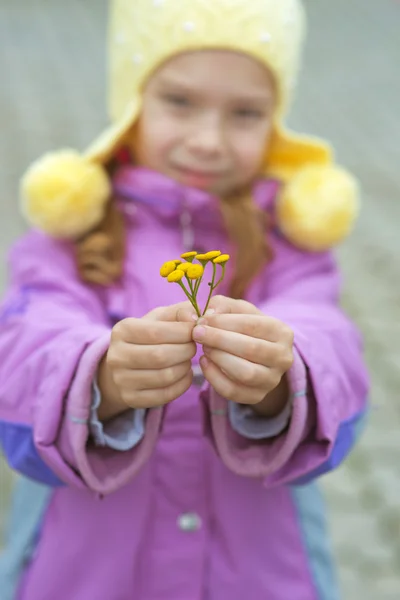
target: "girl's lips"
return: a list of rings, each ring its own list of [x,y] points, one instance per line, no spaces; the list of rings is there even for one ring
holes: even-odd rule
[[[209,173],[185,169],[181,169],[180,171],[183,182],[190,187],[202,188],[206,188],[214,183],[218,176],[216,173]]]

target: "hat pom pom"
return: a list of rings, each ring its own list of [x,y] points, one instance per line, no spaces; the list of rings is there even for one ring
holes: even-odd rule
[[[102,166],[91,162],[72,150],[65,150],[48,154],[37,161],[28,169],[21,182],[21,197],[22,211],[31,225],[54,237],[61,238],[77,238],[86,233],[98,224],[104,216],[106,205],[111,193],[111,185],[106,172]]]
[[[324,251],[334,246],[340,242],[350,233],[359,211],[359,203],[358,184],[355,178],[342,168],[335,166],[320,166],[310,165],[300,170],[286,185],[278,201],[277,210],[278,225],[283,234],[295,245],[305,250],[314,251]]]

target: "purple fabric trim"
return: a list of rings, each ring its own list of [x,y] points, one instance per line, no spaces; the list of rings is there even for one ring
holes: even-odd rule
[[[38,482],[54,487],[64,486],[64,484],[51,470],[41,458],[38,453],[33,440],[33,435],[32,428],[28,425],[17,423],[0,421],[0,443],[10,468]]]
[[[4,324],[8,322],[11,318],[15,317],[20,316],[26,313],[29,306],[30,300],[31,291],[31,286],[21,286],[18,293],[11,299],[3,305],[0,314],[0,324]]]

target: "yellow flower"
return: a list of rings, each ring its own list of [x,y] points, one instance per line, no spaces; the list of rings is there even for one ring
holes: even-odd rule
[[[193,259],[196,257],[197,253],[196,251],[189,251],[191,252],[187,252],[181,255],[181,257],[191,263],[192,263]]]
[[[197,254],[196,259],[202,261],[207,261],[212,260],[221,255],[221,251],[211,251],[204,254]]]
[[[184,276],[184,272],[181,270],[177,269],[170,273],[167,278],[168,282],[180,282],[181,280]]]
[[[204,269],[202,265],[195,264],[191,264],[187,271],[187,277],[192,280],[200,279],[204,273]]]
[[[179,259],[170,261],[164,263],[160,270],[160,274],[172,283],[178,283],[184,293],[192,305],[199,317],[205,314],[208,308],[213,293],[218,286],[223,281],[225,274],[225,266],[231,257],[227,254],[222,254],[220,250],[215,250],[200,254],[195,251],[186,252],[181,255],[183,262]],[[209,288],[207,302],[202,312],[199,307],[197,297],[207,265],[211,262],[213,263],[212,276],[212,280],[208,284]],[[220,264],[222,268],[218,280],[216,265]]]
[[[230,259],[230,255],[226,254],[222,254],[213,260],[213,263],[216,264],[225,264]]]
[[[163,264],[160,270],[160,274],[163,278],[167,277],[176,269],[176,265],[175,261],[168,261]]]
[[[187,270],[192,266],[191,263],[182,263],[177,266],[177,269],[183,271],[185,273],[187,273]]]

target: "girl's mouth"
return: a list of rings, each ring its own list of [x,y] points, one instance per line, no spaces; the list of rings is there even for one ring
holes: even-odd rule
[[[180,169],[180,177],[183,183],[188,186],[197,188],[202,189],[206,189],[213,185],[218,177],[218,173],[199,171],[188,169]]]

